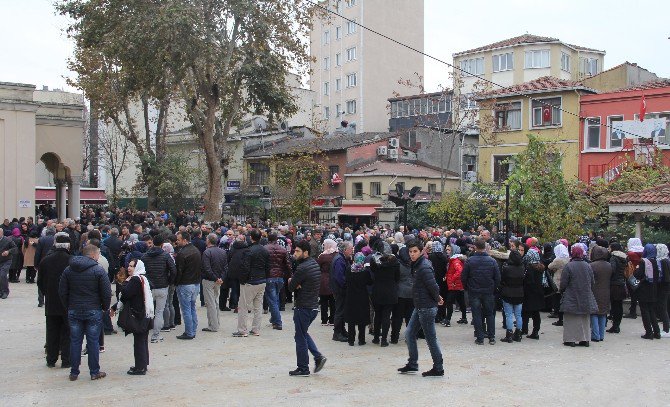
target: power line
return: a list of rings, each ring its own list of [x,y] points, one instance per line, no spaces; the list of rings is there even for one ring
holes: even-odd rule
[[[508,87],[499,84],[476,74],[472,74],[450,63],[426,53],[391,37],[373,29],[363,25],[356,21],[348,18],[331,9],[311,0],[304,0],[316,7],[341,18],[394,43],[424,56],[437,62],[444,64],[469,76],[475,77],[482,81],[503,89]],[[587,118],[582,118],[579,114],[566,110],[561,106],[556,106],[543,103],[543,105],[555,108],[562,112],[594,124],[598,124],[606,128],[616,130],[622,133],[631,135],[634,138],[644,138],[637,134],[621,129],[614,129],[613,125],[600,123],[595,120]],[[511,91],[508,96],[519,96],[524,97],[531,101],[537,101],[542,103],[542,99],[536,99],[524,93]],[[657,144],[669,145],[657,140]]]

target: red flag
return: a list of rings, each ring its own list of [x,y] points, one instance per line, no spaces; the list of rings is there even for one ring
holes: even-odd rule
[[[646,102],[644,94],[642,94],[641,104],[640,109],[640,115],[639,115],[641,123],[644,119],[646,112]]]
[[[551,106],[547,105],[546,104],[543,108],[543,122],[551,122],[552,118],[552,111]]]

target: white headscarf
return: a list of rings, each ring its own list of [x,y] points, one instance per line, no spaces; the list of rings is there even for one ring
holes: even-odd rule
[[[645,250],[640,239],[638,238],[629,238],[627,246],[627,250],[630,251],[634,252],[641,253]]]
[[[657,255],[656,259],[660,261],[661,260],[669,258],[669,253],[668,248],[666,244],[656,244],[657,254]]]
[[[562,244],[559,244],[554,247],[554,253],[557,259],[558,258],[562,258],[569,259],[570,257],[567,247]]]
[[[143,262],[139,258],[136,262],[135,269],[132,277],[136,276],[142,280],[143,292],[144,295],[145,315],[148,318],[154,318],[154,308],[153,299],[149,283],[145,276],[146,270]],[[118,309],[120,312],[123,308],[123,304],[120,300]]]
[[[324,249],[322,254],[331,254],[337,252],[337,243],[335,240],[331,239],[325,239],[323,243],[323,247]]]

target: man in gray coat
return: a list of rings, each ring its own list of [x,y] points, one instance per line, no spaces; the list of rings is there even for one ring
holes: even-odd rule
[[[206,249],[202,256],[202,281],[205,303],[207,310],[208,326],[202,329],[202,331],[209,332],[217,332],[219,328],[219,300],[220,288],[227,274],[227,255],[225,251],[218,247],[218,236],[212,232],[206,239]]]

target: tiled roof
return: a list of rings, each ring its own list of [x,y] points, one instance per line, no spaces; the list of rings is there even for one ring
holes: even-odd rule
[[[388,133],[383,133],[336,134],[320,137],[300,137],[280,140],[266,143],[263,148],[250,152],[245,154],[245,158],[260,157],[264,157],[272,155],[290,154],[303,151],[317,151],[324,152],[342,150],[359,145],[376,142],[394,136],[394,133]]]
[[[651,81],[621,89],[614,91],[617,92],[632,91],[639,90],[643,90],[656,89],[670,87],[670,79],[658,79],[660,80]]]
[[[605,53],[605,51],[592,48],[585,47],[577,45],[565,43],[565,45],[566,45],[579,51],[587,51],[601,53]]]
[[[670,204],[670,183],[666,183],[655,187],[650,188],[637,192],[624,193],[609,200],[609,204],[647,204],[651,205],[658,204]]]
[[[529,34],[526,34],[507,39],[483,46],[465,51],[454,53],[453,56],[457,56],[467,54],[485,51],[512,46],[526,44],[543,43],[560,42],[558,38],[540,36]],[[567,46],[580,51],[589,51],[593,52],[604,53],[604,51],[594,49],[581,46],[564,43]]]
[[[535,93],[543,93],[553,91],[576,90],[584,90],[596,93],[596,91],[585,86],[581,82],[561,79],[549,76],[545,76],[537,79],[508,87],[495,90],[478,95],[477,99],[484,99],[499,96],[504,96],[521,95]]]
[[[348,173],[344,176],[358,175],[359,176],[401,176],[423,178],[440,178],[441,174],[440,171],[426,166],[414,163],[390,161],[377,161]],[[453,176],[453,174],[448,171],[447,176]]]

